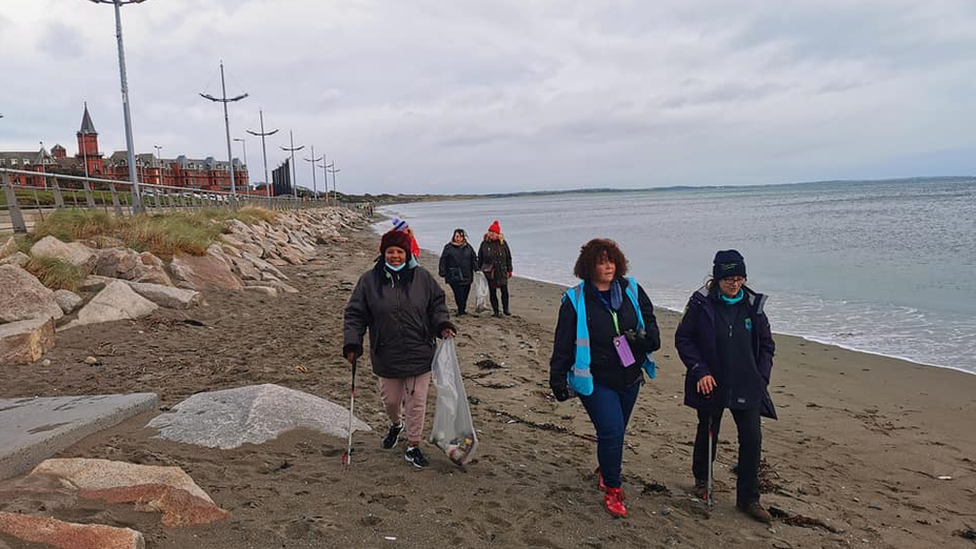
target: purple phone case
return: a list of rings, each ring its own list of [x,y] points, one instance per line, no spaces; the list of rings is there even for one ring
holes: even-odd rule
[[[636,361],[625,335],[620,335],[613,338],[614,346],[621,361],[621,363],[625,368],[634,365]]]

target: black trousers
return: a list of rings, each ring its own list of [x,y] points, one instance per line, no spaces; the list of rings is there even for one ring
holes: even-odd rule
[[[741,506],[759,501],[758,470],[761,457],[761,432],[760,409],[730,410],[737,427],[739,448],[738,455],[736,492],[736,503]],[[710,416],[712,421],[713,443],[712,459],[715,459],[717,442],[724,408],[716,411],[698,411],[698,422],[693,455],[693,473],[697,482],[705,482],[708,475],[708,422]]]
[[[459,314],[466,312],[466,306],[471,286],[471,283],[451,283],[450,285],[452,289]]]
[[[493,312],[497,314],[499,311],[499,307],[498,298],[495,291],[496,289],[500,289],[503,310],[506,314],[510,312],[509,303],[509,292],[506,284],[497,286],[493,284],[489,286],[489,297]]]

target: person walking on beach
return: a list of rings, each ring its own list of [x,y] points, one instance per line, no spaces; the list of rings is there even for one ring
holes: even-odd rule
[[[454,232],[451,241],[445,245],[440,258],[439,267],[439,275],[451,286],[457,306],[457,315],[466,315],[466,306],[473,279],[474,273],[477,269],[478,265],[476,253],[467,240],[465,231],[461,228],[456,228]]]
[[[406,221],[398,217],[394,217],[392,220],[393,230],[403,232],[410,236],[410,251],[414,260],[419,261],[420,249],[412,229]]]
[[[575,393],[580,399],[596,430],[599,486],[604,493],[604,508],[615,517],[627,517],[621,478],[625,430],[644,380],[642,369],[651,377],[655,376],[654,363],[647,355],[660,347],[660,336],[652,304],[644,290],[633,278],[627,277],[628,263],[623,253],[614,241],[607,239],[593,239],[583,246],[574,268],[574,274],[583,281],[565,293],[559,312],[550,364],[550,386],[556,399],[564,402]]]
[[[767,298],[746,286],[746,268],[743,257],[736,249],[716,252],[711,279],[691,296],[675,334],[675,345],[680,358],[687,368],[684,404],[697,409],[698,423],[694,446],[692,470],[695,478],[695,495],[701,498],[710,498],[708,482],[710,466],[708,455],[714,457],[724,408],[730,409],[738,430],[738,458],[736,492],[736,506],[754,519],[769,524],[772,516],[759,502],[758,470],[761,458],[761,416],[776,419],[776,413],[767,390],[772,368],[775,347],[769,322],[763,310]],[[712,446],[710,454],[708,447],[710,439]]]
[[[354,289],[344,312],[344,333],[343,356],[351,363],[363,354],[363,337],[368,328],[370,339],[370,357],[373,371],[380,379],[380,395],[390,421],[388,432],[381,444],[384,449],[394,448],[405,429],[408,441],[404,459],[420,469],[429,464],[419,447],[425,418],[427,397],[435,348],[435,337],[447,338],[454,337],[457,328],[450,322],[445,294],[434,277],[414,260],[411,253],[411,241],[408,233],[392,230],[382,235],[379,256],[374,267],[362,275]],[[401,420],[405,411],[406,421]]]
[[[505,315],[511,315],[509,299],[508,280],[513,274],[512,256],[508,245],[501,232],[499,221],[495,220],[490,226],[481,243],[478,254],[478,265],[487,278],[489,285],[489,297],[495,318],[500,316],[498,297],[495,291],[500,289],[502,309]]]

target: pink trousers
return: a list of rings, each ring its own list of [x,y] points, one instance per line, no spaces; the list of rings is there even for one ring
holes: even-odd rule
[[[405,414],[405,429],[409,443],[419,443],[421,439],[425,417],[427,396],[432,373],[428,372],[418,376],[405,378],[380,378],[380,395],[386,411],[392,423],[398,423]]]

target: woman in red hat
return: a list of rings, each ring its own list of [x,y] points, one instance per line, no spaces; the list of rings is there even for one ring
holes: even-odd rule
[[[368,328],[370,339],[370,358],[373,371],[380,379],[381,398],[390,421],[390,426],[381,447],[391,450],[397,443],[402,432],[406,430],[408,442],[404,458],[418,468],[427,467],[428,461],[421,451],[420,444],[425,417],[427,396],[435,347],[435,337],[447,338],[455,336],[456,328],[450,321],[444,292],[434,276],[416,263],[411,251],[411,238],[407,233],[393,229],[382,236],[379,256],[374,267],[361,276],[345,309],[343,356],[351,363],[363,354],[363,338]]]
[[[489,283],[489,296],[495,318],[501,316],[499,312],[499,304],[495,289],[500,289],[502,308],[505,315],[511,315],[509,303],[508,280],[513,274],[512,256],[508,245],[501,232],[499,221],[495,220],[490,226],[479,249],[478,256],[478,263],[481,270],[485,275]]]

